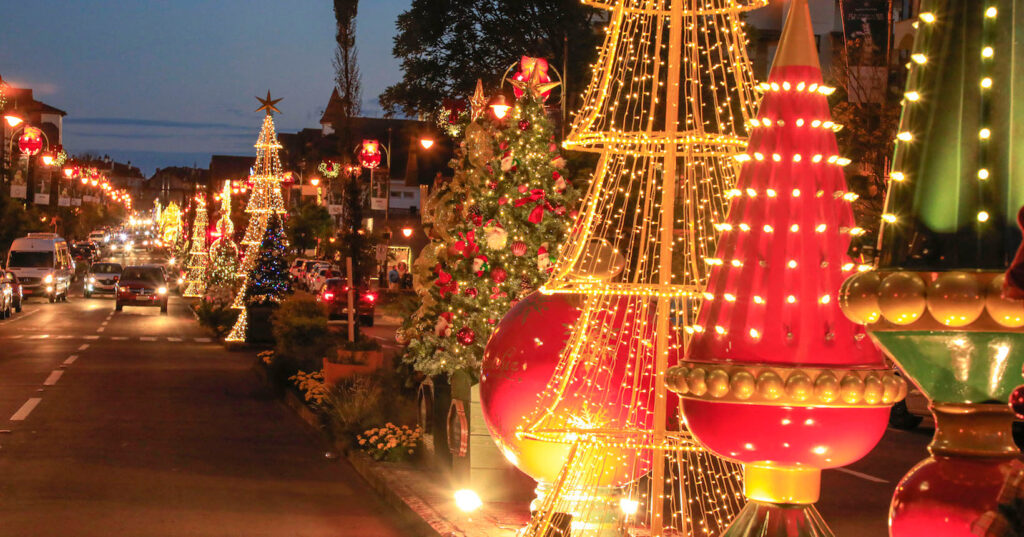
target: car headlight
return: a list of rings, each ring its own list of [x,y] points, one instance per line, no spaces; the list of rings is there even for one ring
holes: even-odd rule
[[[89,280],[90,283],[95,283],[96,280],[95,277],[90,277]]]
[[[49,274],[45,276],[44,281],[46,283],[52,283],[54,280],[54,278],[52,274]]]
[[[163,286],[162,286],[157,289],[157,293],[161,295],[163,295],[167,293],[167,288]]]
[[[180,277],[177,279],[177,283],[180,285],[184,283],[184,279]]]
[[[115,244],[114,244],[112,245],[111,246],[111,250],[117,250],[118,248],[119,247]]]

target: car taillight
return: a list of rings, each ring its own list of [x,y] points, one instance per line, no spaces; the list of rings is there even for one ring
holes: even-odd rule
[[[368,302],[375,302],[377,295],[373,293],[368,293],[363,295],[363,299]]]
[[[119,280],[119,276],[114,275],[113,280],[114,282],[118,282]]]
[[[323,300],[328,301],[332,301],[334,298],[334,293],[330,292],[324,292],[323,295]]]

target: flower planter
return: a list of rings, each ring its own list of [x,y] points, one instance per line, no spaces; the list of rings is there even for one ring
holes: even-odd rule
[[[273,329],[271,319],[271,315],[278,309],[274,306],[248,306],[247,319],[246,342],[252,344],[274,344]]]
[[[379,350],[367,351],[354,351],[338,349],[337,360],[323,359],[323,365],[324,383],[331,385],[336,384],[342,380],[360,374],[368,374],[382,368],[384,364],[383,352]]]

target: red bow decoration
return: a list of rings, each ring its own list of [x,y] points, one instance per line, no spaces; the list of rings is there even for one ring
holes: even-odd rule
[[[435,283],[439,286],[439,293],[442,298],[446,297],[449,293],[458,293],[458,282],[454,280],[451,274],[444,271],[442,266],[439,262],[435,268],[435,272],[439,275]]]
[[[545,210],[554,211],[554,207],[546,199],[546,195],[544,189],[533,189],[528,196],[519,199],[514,202],[514,207],[518,207],[535,201],[537,205],[529,214],[528,219],[531,223],[538,224],[542,221]]]
[[[552,89],[558,86],[558,83],[552,83],[548,73],[549,67],[547,59],[522,56],[520,62],[520,70],[514,74],[511,80],[513,86],[516,99],[520,98],[528,91],[544,100],[549,96]]]
[[[458,241],[454,244],[453,249],[461,254],[465,257],[471,257],[479,251],[479,247],[475,242],[475,231],[471,231],[464,234],[460,232],[459,235],[464,238]]]

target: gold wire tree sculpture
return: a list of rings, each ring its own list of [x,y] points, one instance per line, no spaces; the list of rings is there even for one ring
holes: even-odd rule
[[[247,314],[245,299],[248,282],[248,275],[255,263],[269,219],[272,214],[284,214],[285,210],[280,185],[282,178],[282,170],[278,152],[281,146],[276,137],[276,132],[273,120],[273,112],[281,113],[275,106],[281,99],[271,99],[269,90],[265,99],[257,98],[261,105],[256,111],[266,112],[258,140],[255,146],[257,150],[256,161],[250,178],[252,191],[245,211],[249,216],[246,232],[241,243],[244,251],[239,268],[240,288],[232,304],[233,308],[242,310],[231,331],[225,339],[234,342],[244,341],[246,336]]]
[[[538,443],[561,444],[566,461],[556,481],[543,491],[525,534],[534,536],[713,535],[720,533],[743,505],[739,467],[702,449],[678,422],[664,383],[664,372],[681,358],[688,336],[697,328],[692,321],[714,252],[716,229],[725,224],[727,197],[734,194],[737,159],[746,149],[746,123],[755,116],[756,96],[740,14],[766,4],[768,0],[583,0],[587,4],[613,12],[590,84],[564,146],[601,155],[583,207],[544,293],[578,294],[580,311],[550,383],[540,395],[537,408],[518,435]]]
[[[208,218],[204,196],[200,196],[197,199],[197,210],[193,225],[193,235],[187,265],[186,288],[182,296],[189,297],[200,297],[206,292],[206,277],[209,261],[209,253],[207,247],[207,238]]]

